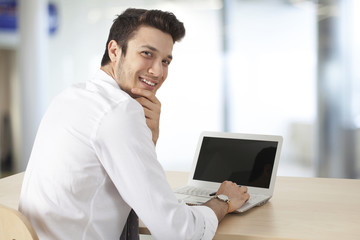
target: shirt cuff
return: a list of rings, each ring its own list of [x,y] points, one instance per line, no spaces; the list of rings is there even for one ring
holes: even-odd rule
[[[204,240],[212,240],[216,232],[218,225],[218,220],[216,215],[212,209],[206,206],[193,206],[192,208],[197,211],[200,212],[203,217],[204,225],[202,237],[199,239]]]

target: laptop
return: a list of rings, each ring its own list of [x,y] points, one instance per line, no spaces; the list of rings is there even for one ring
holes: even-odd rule
[[[266,203],[273,195],[283,138],[281,136],[218,132],[202,132],[200,135],[194,158],[192,169],[190,173],[187,185],[175,190],[174,191],[177,198],[190,205],[200,205],[211,199],[218,189],[221,183],[226,180],[232,181],[241,186],[247,186],[250,199],[240,208],[235,212],[244,212],[256,206],[260,206]]]

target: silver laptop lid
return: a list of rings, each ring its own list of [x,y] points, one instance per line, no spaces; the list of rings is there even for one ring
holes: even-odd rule
[[[189,185],[201,186],[205,185],[216,188],[225,180],[229,180],[241,185],[247,186],[250,192],[272,195],[274,187],[277,170],[283,139],[281,136],[217,132],[203,132],[200,136],[198,145],[195,153],[195,157],[193,166],[189,180]]]

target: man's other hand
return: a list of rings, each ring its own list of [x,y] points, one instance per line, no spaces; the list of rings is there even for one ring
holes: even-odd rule
[[[221,194],[228,196],[231,201],[231,207],[228,212],[232,212],[234,211],[241,207],[245,202],[249,200],[250,196],[247,191],[248,191],[248,187],[244,186],[239,187],[236,183],[229,181],[224,181],[221,185],[217,192],[218,195]]]
[[[229,199],[230,200],[230,204],[224,202],[215,198],[210,199],[210,200],[203,205],[210,207],[215,213],[217,217],[219,222],[223,219],[226,214],[234,211],[242,206],[245,202],[249,200],[250,196],[247,191],[248,191],[248,188],[244,186],[240,187],[237,184],[230,181],[224,181],[220,186],[216,194],[218,195],[222,194],[226,195]]]

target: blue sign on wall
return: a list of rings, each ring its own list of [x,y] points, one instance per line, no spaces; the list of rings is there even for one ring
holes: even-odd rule
[[[16,32],[18,27],[18,18],[17,9],[18,5],[17,0],[0,0],[0,31],[12,32]],[[51,35],[55,33],[58,27],[58,13],[56,5],[52,3],[48,3],[49,25],[49,32]]]

